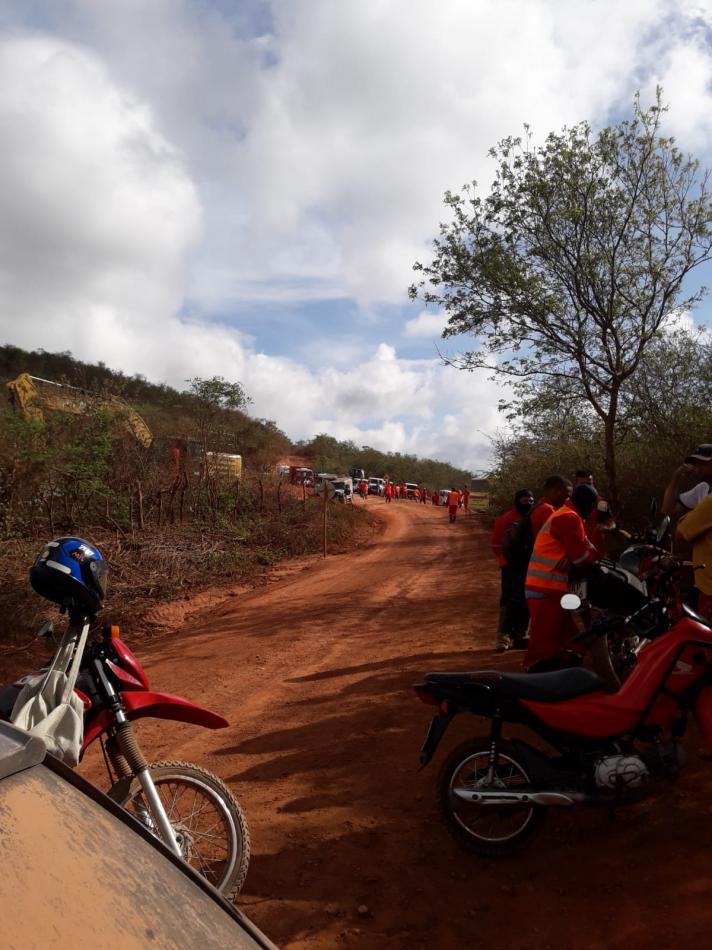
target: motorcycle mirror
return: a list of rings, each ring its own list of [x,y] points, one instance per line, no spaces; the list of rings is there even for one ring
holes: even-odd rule
[[[668,531],[670,524],[670,517],[666,515],[661,521],[658,527],[656,535],[656,540],[658,544],[662,542],[666,535]]]
[[[36,634],[37,638],[53,638],[54,634],[54,628],[52,620],[46,620],[39,629]]]
[[[567,593],[562,596],[560,600],[561,608],[567,611],[573,611],[579,609],[582,603],[581,599],[578,595],[571,593]]]

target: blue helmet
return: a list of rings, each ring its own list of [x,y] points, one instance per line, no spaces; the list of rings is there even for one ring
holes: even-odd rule
[[[35,561],[30,571],[31,585],[38,594],[64,607],[81,610],[93,614],[102,609],[105,596],[107,565],[98,548],[81,539],[73,537],[61,537],[47,543]]]

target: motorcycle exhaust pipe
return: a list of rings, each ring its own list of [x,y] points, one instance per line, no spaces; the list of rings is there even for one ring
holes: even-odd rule
[[[505,807],[509,806],[536,805],[551,807],[567,807],[591,801],[591,796],[581,792],[571,791],[541,791],[515,792],[500,790],[494,790],[455,788],[451,793],[457,798],[468,803],[486,806]]]

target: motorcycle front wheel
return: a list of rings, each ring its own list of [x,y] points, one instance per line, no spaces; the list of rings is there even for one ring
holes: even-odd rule
[[[179,762],[157,762],[149,765],[149,771],[178,841],[183,859],[225,896],[229,900],[233,900],[240,891],[247,873],[250,854],[250,839],[248,827],[241,807],[227,787],[215,775],[191,763]],[[142,788],[137,778],[133,778],[125,792],[113,798],[159,838],[160,837]]]
[[[490,746],[490,739],[485,737],[464,742],[455,748],[442,765],[438,780],[438,803],[449,831],[464,848],[487,858],[508,857],[522,850],[542,827],[548,810],[545,806],[528,804],[500,806],[476,804],[464,801],[455,794],[455,790],[473,791],[491,789],[517,791],[530,786],[530,779],[515,747],[505,740],[500,740],[498,760],[491,783],[488,779]]]

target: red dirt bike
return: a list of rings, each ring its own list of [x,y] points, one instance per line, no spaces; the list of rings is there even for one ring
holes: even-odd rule
[[[81,756],[96,739],[100,742],[111,785],[108,795],[124,807],[228,898],[232,900],[240,890],[247,872],[250,850],[249,831],[240,805],[225,785],[213,774],[193,764],[182,762],[146,762],[131,726],[133,721],[146,717],[189,723],[212,729],[225,728],[229,722],[209,710],[176,696],[151,691],[147,676],[132,652],[119,635],[119,628],[104,626],[98,639],[86,643],[75,691],[84,704],[84,731]],[[0,717],[8,719],[22,686],[43,676],[41,671],[22,678],[11,686],[0,689]],[[82,617],[73,617],[70,621],[78,630],[87,621]],[[52,636],[52,626],[48,622],[39,635]]]
[[[422,702],[438,707],[421,752],[421,767],[428,765],[453,717],[464,711],[491,720],[489,735],[464,742],[447,757],[438,779],[438,799],[448,829],[465,848],[486,857],[510,856],[521,850],[543,826],[549,808],[585,804],[617,805],[645,797],[651,775],[675,777],[686,760],[681,741],[691,711],[706,746],[712,750],[712,629],[689,608],[683,607],[683,616],[670,631],[643,647],[633,670],[617,692],[605,693],[603,680],[588,669],[576,668],[538,674],[511,674],[494,671],[466,673],[431,673],[414,689]],[[548,754],[522,740],[502,738],[503,723],[525,725],[554,750]]]

